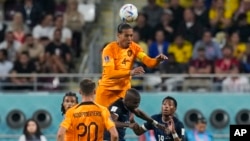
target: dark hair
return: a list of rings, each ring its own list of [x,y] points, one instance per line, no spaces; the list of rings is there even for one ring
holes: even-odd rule
[[[71,96],[75,97],[76,101],[77,104],[78,102],[78,98],[76,94],[77,93],[70,92],[69,92],[65,93],[65,94],[62,101],[61,106],[61,111],[63,116],[66,112],[65,107],[64,109],[63,103],[64,101],[67,96]]]
[[[165,97],[162,101],[162,105],[163,104],[165,100],[172,100],[174,103],[175,108],[177,108],[177,103],[176,99],[170,96]]]
[[[34,134],[36,135],[34,136],[38,139],[40,139],[40,137],[42,134],[40,128],[40,127],[37,121],[33,119],[28,119],[25,123],[23,130],[23,134],[25,135],[27,141],[28,140],[32,138],[30,134],[27,129],[29,121],[30,122],[31,121],[35,122],[35,123],[37,127],[37,129]]]
[[[25,56],[30,57],[29,54],[29,52],[27,51],[23,51],[22,50],[21,55],[27,55]]]
[[[125,29],[132,29],[132,26],[127,23],[122,23],[118,25],[117,30],[118,33],[123,33],[121,32]]]
[[[128,89],[126,93],[128,93],[132,94],[137,97],[141,97],[140,96],[139,92],[135,89],[133,88],[129,88],[131,89]]]
[[[232,52],[233,52],[233,47],[227,44],[220,50],[225,51],[223,50],[228,49]]]
[[[80,94],[87,96],[91,95],[94,91],[96,86],[94,82],[92,80],[88,79],[85,79],[81,81],[80,84],[80,88],[82,93]]]
[[[0,53],[1,51],[3,55],[5,58],[8,56],[8,51],[5,49],[0,49]]]
[[[55,21],[60,18],[63,18],[63,15],[59,14],[55,16],[54,19]]]
[[[207,122],[205,118],[203,117],[198,117],[196,121],[195,119],[195,124],[201,123],[206,124]]]

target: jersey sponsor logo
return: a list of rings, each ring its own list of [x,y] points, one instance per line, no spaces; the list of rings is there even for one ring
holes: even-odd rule
[[[110,111],[112,112],[116,112],[118,108],[117,106],[112,106]]]
[[[128,50],[127,53],[128,56],[130,57],[132,54],[132,50]]]
[[[106,63],[110,61],[110,60],[109,56],[105,56],[104,59],[104,60]]]

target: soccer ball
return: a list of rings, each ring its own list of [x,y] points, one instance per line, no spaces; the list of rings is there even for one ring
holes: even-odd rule
[[[133,22],[137,19],[138,15],[138,11],[136,7],[137,6],[135,6],[132,4],[127,4],[123,5],[120,9],[120,11],[119,15],[122,21],[125,22],[129,22],[127,23]]]

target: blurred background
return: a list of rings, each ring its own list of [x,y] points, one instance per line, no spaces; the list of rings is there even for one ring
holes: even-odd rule
[[[177,99],[178,104],[176,115],[184,124],[187,132],[197,130],[202,127],[196,125],[195,121],[201,117],[205,118],[206,122],[202,122],[204,130],[212,135],[215,141],[229,141],[229,125],[234,124],[250,124],[249,94],[250,90],[249,76],[250,68],[250,0],[244,0],[0,0],[0,141],[17,141],[22,134],[27,119],[34,118],[41,127],[41,131],[49,141],[54,141],[58,127],[63,117],[60,111],[63,96],[66,92],[71,91],[78,93],[78,83],[84,78],[89,78],[97,82],[101,75],[101,52],[105,44],[116,39],[116,27],[120,23],[119,10],[123,4],[132,3],[138,8],[139,14],[137,21],[131,24],[134,28],[134,41],[139,44],[150,57],[154,57],[161,53],[167,55],[169,59],[160,64],[158,68],[152,69],[145,68],[146,74],[142,76],[133,78],[132,85],[141,92],[142,100],[140,108],[150,115],[161,113],[161,102],[163,98],[170,95]],[[128,141],[154,141],[152,132],[148,132],[138,138],[128,128],[126,137]],[[145,66],[137,60],[134,66]],[[136,119],[142,124],[142,120]]]

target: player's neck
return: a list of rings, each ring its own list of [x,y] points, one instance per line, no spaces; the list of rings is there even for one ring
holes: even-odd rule
[[[82,102],[93,102],[94,101],[94,97],[92,96],[82,96]]]
[[[127,49],[128,47],[121,46],[123,45],[121,43],[117,41],[117,45],[121,48],[123,49]]]
[[[170,121],[170,116],[164,116],[163,114],[162,119],[162,120],[164,123],[168,123],[166,122]]]

